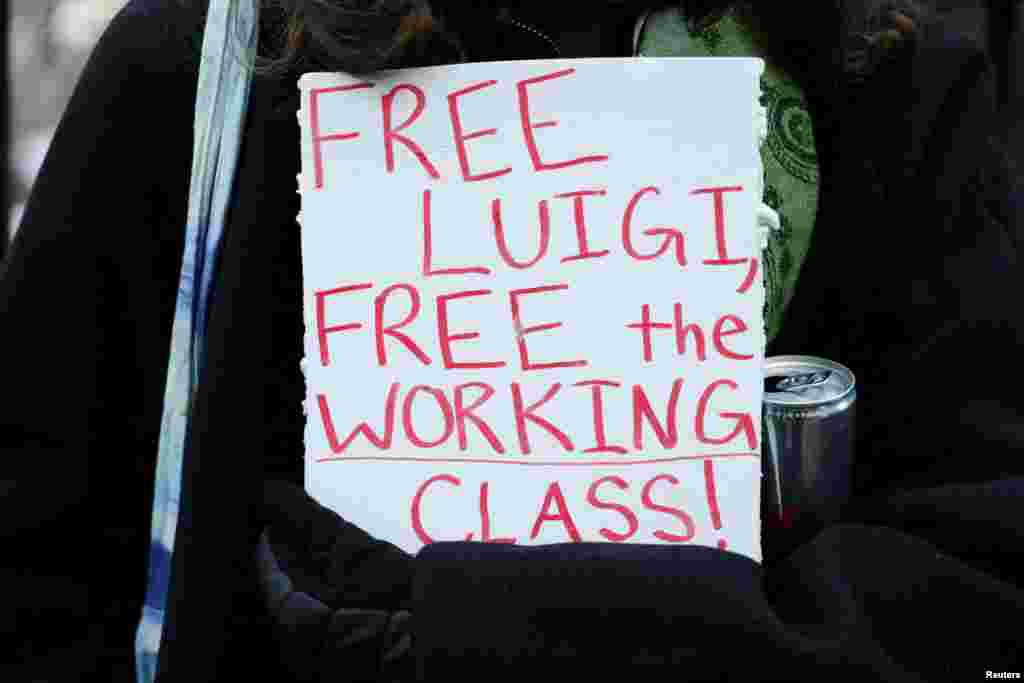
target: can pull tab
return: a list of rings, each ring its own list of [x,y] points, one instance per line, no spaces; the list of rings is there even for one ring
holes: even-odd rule
[[[828,370],[823,371],[785,376],[778,376],[765,378],[764,383],[764,392],[771,393],[793,391],[800,391],[812,387],[824,384],[832,375],[832,371]]]

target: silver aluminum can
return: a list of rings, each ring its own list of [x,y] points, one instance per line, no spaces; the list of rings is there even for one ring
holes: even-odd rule
[[[835,362],[811,356],[787,355],[766,358],[763,415],[763,455],[764,493],[763,510],[769,527],[819,527],[835,520],[850,497],[853,459],[856,392],[855,377],[849,369]]]

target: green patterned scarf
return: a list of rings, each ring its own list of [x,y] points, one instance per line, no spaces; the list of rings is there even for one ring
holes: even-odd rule
[[[757,44],[748,22],[738,12],[729,12],[703,29],[691,26],[680,9],[669,9],[649,15],[639,37],[638,52],[640,56],[661,57],[756,56],[766,60],[766,69],[761,81],[762,103],[768,110],[768,136],[762,151],[765,180],[763,201],[780,215],[780,229],[771,232],[765,254],[766,320],[768,340],[773,339],[781,327],[785,311],[794,290],[801,265],[809,248],[818,202],[818,169],[811,118],[807,110],[803,91],[794,81],[766,56]]]

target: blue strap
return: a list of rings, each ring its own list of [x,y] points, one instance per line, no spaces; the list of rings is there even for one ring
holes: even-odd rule
[[[235,172],[256,51],[259,0],[210,0],[204,35],[195,110],[193,160],[183,257],[172,330],[160,435],[151,527],[151,545],[146,598],[135,641],[137,683],[152,683],[156,676],[161,637],[163,632],[182,485],[182,475],[191,408],[203,365],[208,312],[216,262]]]

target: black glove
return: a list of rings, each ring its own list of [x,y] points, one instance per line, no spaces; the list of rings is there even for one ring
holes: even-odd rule
[[[256,551],[261,585],[285,668],[296,681],[357,680],[409,680],[412,669],[410,623],[408,607],[411,589],[412,559],[392,544],[377,540],[318,503],[297,487],[279,481],[265,484],[263,514],[267,524]]]

